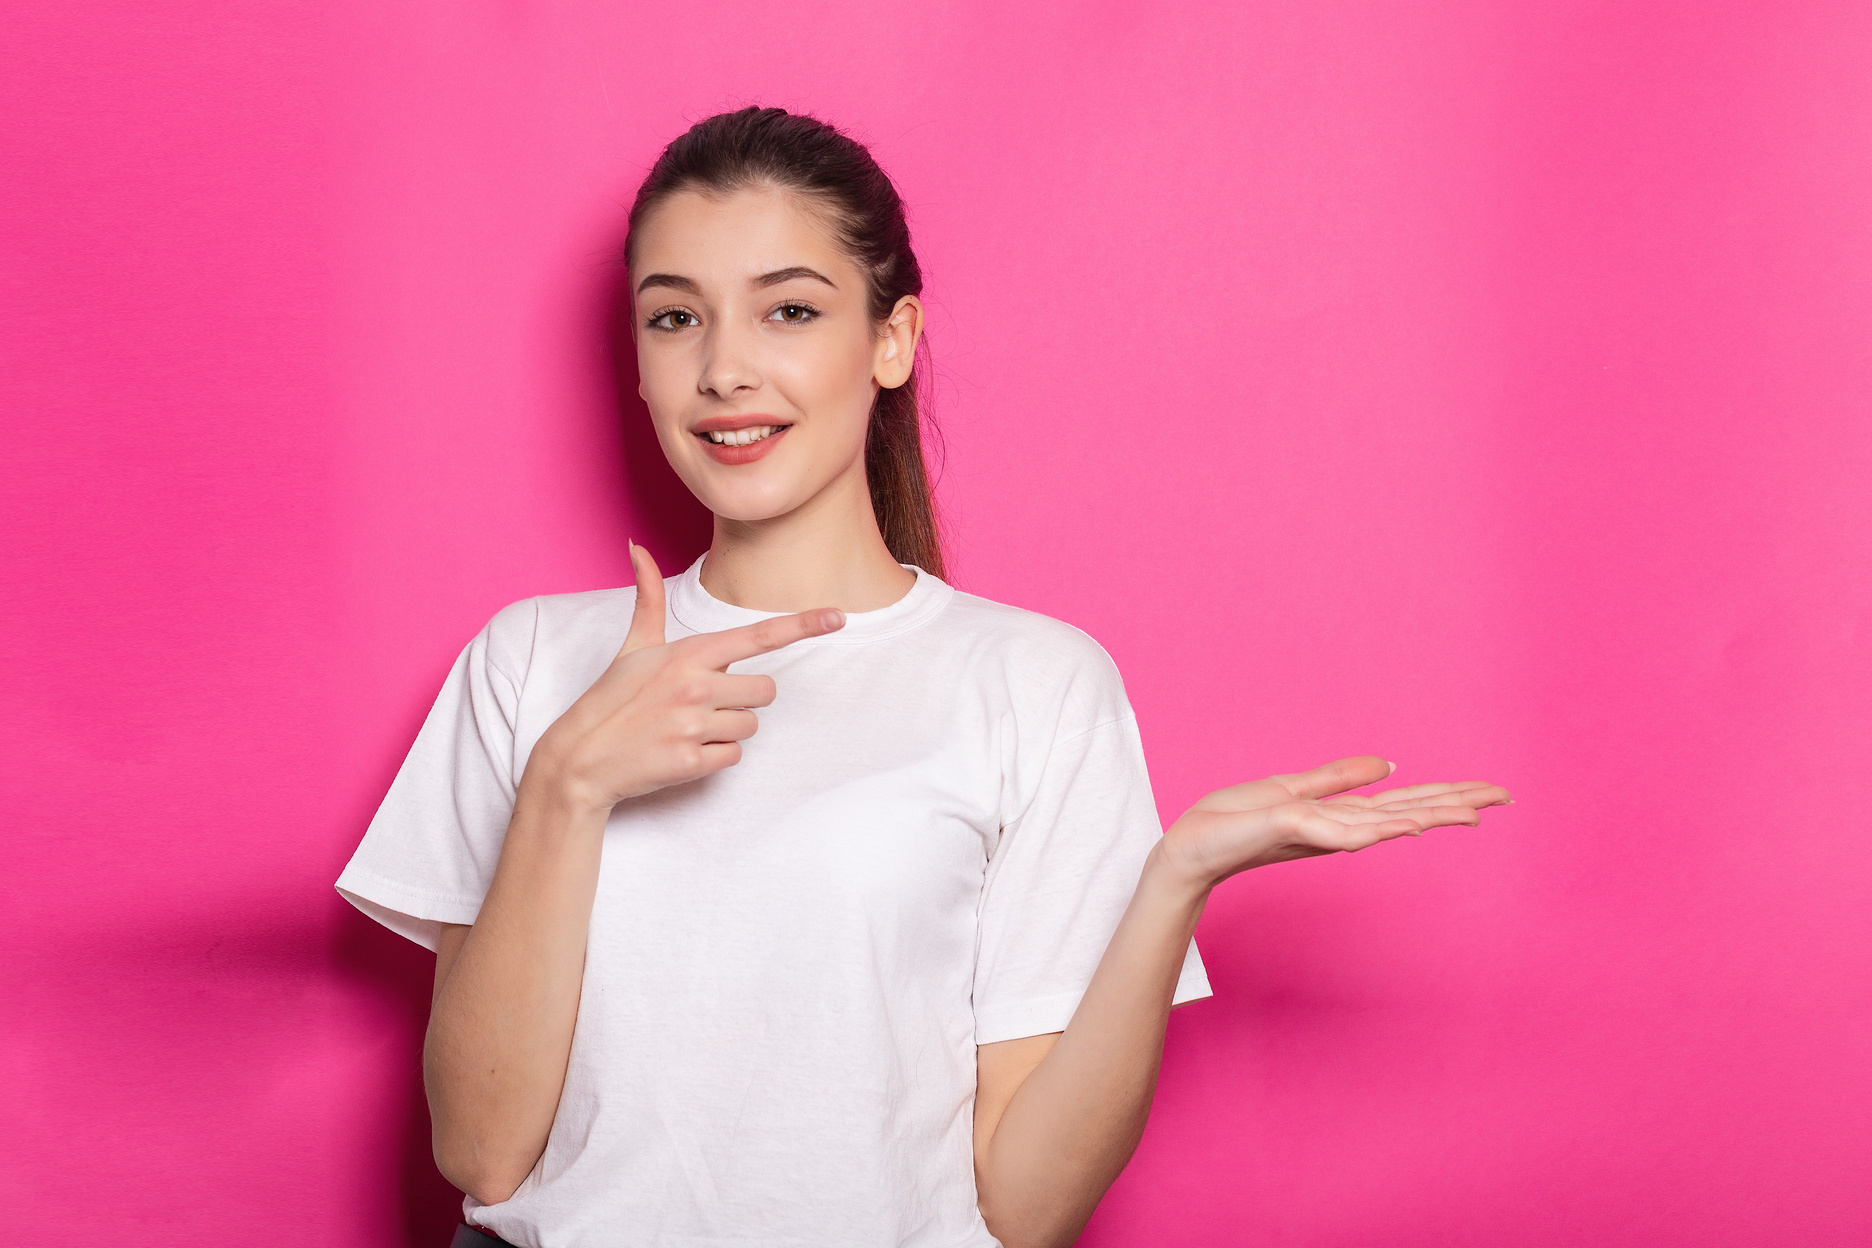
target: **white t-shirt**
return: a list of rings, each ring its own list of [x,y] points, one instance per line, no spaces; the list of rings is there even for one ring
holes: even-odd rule
[[[962,593],[920,570],[908,595],[882,610],[847,614],[845,628],[734,666],[775,676],[778,694],[735,767],[619,804],[607,824],[569,1070],[544,1155],[511,1199],[492,1206],[466,1200],[467,1218],[526,1248],[620,1245],[696,1248],[989,1248],[997,1243],[978,1214],[971,1152],[976,1045],[1065,1029],[1132,892],[1159,827],[1135,721],[1113,662],[1090,637],[1059,621]],[[505,607],[463,651],[338,888],[368,915],[433,949],[442,923],[472,923],[491,880],[524,766],[536,739],[612,661],[630,624],[634,589],[538,597]],[[735,627],[770,615],[717,601],[700,584],[701,560],[668,582],[668,638]],[[1174,1000],[1210,994],[1192,943]]]

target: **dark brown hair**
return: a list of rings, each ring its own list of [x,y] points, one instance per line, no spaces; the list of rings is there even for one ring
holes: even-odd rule
[[[903,204],[891,181],[864,146],[823,121],[777,108],[752,107],[703,119],[665,148],[640,186],[628,218],[632,237],[648,211],[673,194],[691,189],[722,193],[768,184],[813,197],[828,210],[842,246],[868,276],[868,311],[874,321],[884,321],[901,297],[921,294],[922,274],[912,247]],[[864,462],[871,500],[884,541],[894,558],[943,578],[946,572],[922,443],[918,396],[920,374],[926,374],[927,349],[920,341],[909,379],[897,388],[879,390],[869,419]]]

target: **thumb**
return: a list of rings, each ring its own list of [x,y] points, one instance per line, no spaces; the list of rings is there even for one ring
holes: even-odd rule
[[[663,581],[656,564],[647,549],[629,542],[630,554],[635,574],[637,592],[630,626],[620,654],[664,644],[665,638],[665,598]]]

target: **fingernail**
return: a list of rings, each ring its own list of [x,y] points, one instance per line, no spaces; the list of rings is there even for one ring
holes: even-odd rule
[[[829,609],[820,614],[820,626],[829,630],[837,629],[842,626],[844,619],[842,612],[835,609]]]
[[[1387,760],[1389,768],[1390,768],[1392,773],[1396,772],[1397,766],[1395,762],[1391,762]]]

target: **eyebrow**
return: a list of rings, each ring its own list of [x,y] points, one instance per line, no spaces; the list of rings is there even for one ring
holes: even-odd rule
[[[690,279],[677,275],[658,273],[652,273],[644,278],[637,288],[639,294],[653,286],[667,287],[698,295],[699,287]]]
[[[770,287],[792,280],[805,278],[819,281],[836,290],[836,284],[830,278],[806,266],[791,266],[764,274],[754,280],[753,285],[758,289]],[[700,294],[699,286],[691,279],[678,275],[662,273],[652,273],[644,278],[636,289],[639,294],[653,286],[670,288],[692,294]]]
[[[756,279],[754,283],[756,288],[764,288],[780,284],[794,279],[805,278],[816,280],[836,290],[836,284],[829,278],[807,266],[792,266],[768,273]]]

